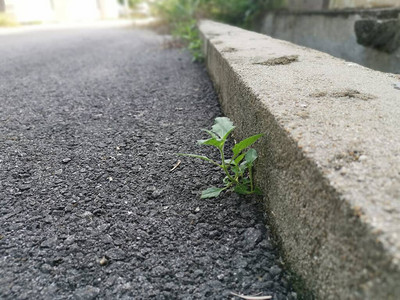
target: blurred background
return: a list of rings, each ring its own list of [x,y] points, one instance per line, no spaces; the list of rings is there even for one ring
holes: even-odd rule
[[[150,15],[179,20],[186,17],[212,17],[233,24],[242,25],[257,15],[261,15],[269,10],[304,11],[343,10],[400,7],[400,0],[0,0],[0,13],[3,19],[8,18],[10,25],[52,22],[67,22],[114,19],[122,17],[146,17]],[[8,25],[0,22],[0,26]]]
[[[181,40],[193,54],[195,60],[202,60],[201,42],[195,25],[200,18],[208,18],[242,27],[301,45],[323,51],[335,56],[379,70],[394,73],[400,73],[400,0],[0,0],[0,27],[38,24],[61,23],[88,22],[104,20],[133,19],[136,24],[145,24],[158,32],[171,34]]]
[[[29,0],[0,0],[0,11],[7,15],[9,19],[17,23],[24,24],[51,22],[63,22],[82,21],[118,18],[120,9],[118,3],[114,0]]]

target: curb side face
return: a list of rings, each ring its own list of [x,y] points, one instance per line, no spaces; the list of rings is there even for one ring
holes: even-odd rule
[[[242,137],[259,132],[266,132],[265,141],[257,149],[260,155],[256,170],[256,180],[267,193],[267,204],[275,229],[282,241],[283,249],[290,264],[323,299],[360,299],[376,297],[383,299],[393,299],[400,291],[397,283],[400,278],[399,266],[400,196],[395,193],[400,190],[400,158],[396,151],[400,148],[398,112],[400,108],[396,101],[400,96],[393,87],[394,77],[347,63],[323,53],[222,24],[206,21],[199,25],[208,41],[207,64],[211,76],[220,95],[223,109],[226,115],[233,119]],[[286,56],[297,55],[299,59],[288,64],[259,65],[253,63]],[[233,47],[236,51],[223,51]]]

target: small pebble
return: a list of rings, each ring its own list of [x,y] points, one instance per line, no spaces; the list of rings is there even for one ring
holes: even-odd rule
[[[29,190],[31,187],[30,185],[26,184],[24,185],[20,185],[19,188],[21,191]]]
[[[93,217],[93,213],[92,213],[88,211],[84,211],[86,212],[82,213],[81,217],[85,218],[86,217],[90,218]]]
[[[103,257],[102,257],[99,262],[101,266],[104,266],[108,264],[108,262],[107,258]]]
[[[365,155],[361,155],[358,160],[360,161],[364,161],[367,160],[367,156]]]

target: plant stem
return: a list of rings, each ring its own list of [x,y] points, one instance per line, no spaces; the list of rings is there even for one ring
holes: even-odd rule
[[[250,163],[249,168],[249,172],[250,186],[250,190],[252,194],[254,191],[253,181],[252,166]]]
[[[232,183],[236,183],[236,184],[238,183],[237,180],[236,180],[231,176],[225,163],[225,158],[223,146],[218,148],[220,152],[221,156],[222,164],[221,166],[224,171],[229,179]]]

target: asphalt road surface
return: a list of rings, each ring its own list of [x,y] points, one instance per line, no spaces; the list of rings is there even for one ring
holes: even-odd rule
[[[162,37],[150,32],[126,28],[96,28],[92,27],[32,31],[0,36],[0,299],[232,299],[230,292],[245,294],[271,295],[273,299],[298,299],[291,287],[291,281],[271,239],[260,204],[256,200],[227,193],[216,199],[200,200],[200,190],[219,183],[223,175],[212,166],[200,161],[176,157],[177,152],[212,154],[212,149],[203,149],[194,142],[205,135],[199,129],[211,127],[215,117],[222,115],[217,98],[203,65],[192,63],[190,55],[181,49],[165,49]],[[183,161],[174,171],[170,171],[179,159]]]

